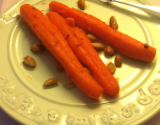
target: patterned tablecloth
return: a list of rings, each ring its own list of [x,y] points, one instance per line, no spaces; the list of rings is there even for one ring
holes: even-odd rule
[[[0,124],[3,125],[21,125],[18,123],[10,117],[4,112],[0,109]],[[5,10],[11,5],[17,1],[19,0],[0,0],[0,15]],[[160,125],[160,113],[159,113],[151,119],[142,125]],[[147,0],[149,1],[155,5],[160,6],[160,0]]]

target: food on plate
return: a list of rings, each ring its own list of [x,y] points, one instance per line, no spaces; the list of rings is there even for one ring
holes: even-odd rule
[[[106,42],[110,45],[118,52],[126,56],[136,59],[148,62],[150,62],[154,60],[156,52],[156,49],[153,47],[148,45],[148,46],[149,47],[145,48],[143,43],[131,37],[126,34],[122,33],[119,31],[112,28],[104,22],[97,18],[91,15],[79,10],[73,9],[75,8],[70,8],[67,6],[61,3],[54,1],[52,1],[49,5],[49,7],[53,10],[57,12],[61,15],[65,17],[71,17],[75,19],[76,24],[92,33],[100,38]]]
[[[91,75],[91,73],[89,69],[85,67],[84,66],[85,69],[88,73],[89,74]]]
[[[115,60],[115,64],[118,68],[119,67],[122,65],[123,60],[121,56],[120,55],[116,55]]]
[[[94,49],[99,50],[104,50],[105,49],[105,45],[101,43],[91,43]]]
[[[112,73],[110,74],[114,74],[116,70],[116,66],[111,62],[107,64],[107,66],[108,70]]]
[[[92,42],[97,40],[97,37],[95,35],[91,34],[87,34],[87,36],[90,40]]]
[[[72,89],[76,87],[76,84],[72,81],[67,81],[63,83],[64,87],[69,90],[70,89]]]
[[[109,24],[111,28],[118,30],[118,26],[116,18],[113,16],[111,16],[110,19]]]
[[[36,61],[31,57],[27,55],[24,59],[23,63],[29,66],[34,67],[36,66]]]
[[[75,27],[75,23],[74,18],[71,18],[69,17],[65,19],[67,22],[71,27]]]
[[[58,78],[52,78],[47,80],[46,80],[43,85],[44,86],[46,87],[49,86],[58,84],[59,80]]]
[[[47,15],[49,19],[59,30],[65,39],[68,35],[69,36],[66,40],[71,48],[78,58],[82,64],[86,65],[94,76],[103,89],[103,92],[108,95],[113,96],[115,96],[119,94],[119,85],[115,78],[113,76],[102,61],[97,52],[93,47],[89,39],[86,35],[83,30],[77,27],[71,28],[62,16],[55,12],[48,12]]]
[[[40,43],[36,43],[38,44],[33,44],[30,49],[31,51],[36,52],[44,52],[45,51],[45,47]]]
[[[108,45],[108,46],[105,47],[105,53],[110,56],[113,56],[115,53],[114,48]]]
[[[78,0],[78,7],[82,10],[86,9],[85,8],[85,0]]]
[[[102,93],[103,89],[101,87],[87,72],[81,64],[64,38],[60,32],[52,22],[39,10],[31,5],[27,4],[25,4],[20,7],[20,14],[21,18],[24,23],[29,29],[29,30],[36,35],[43,44],[53,55],[57,60],[61,63],[65,70],[68,75],[77,86],[87,95],[91,98],[98,99]]]

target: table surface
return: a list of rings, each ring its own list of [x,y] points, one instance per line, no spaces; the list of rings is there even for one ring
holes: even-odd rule
[[[18,123],[10,117],[2,110],[0,108],[0,124],[3,125],[21,125]],[[8,7],[17,1],[19,0],[0,0],[0,14],[5,11]],[[142,125],[160,125],[160,113],[159,113],[151,119]],[[157,6],[160,6],[160,0],[147,0],[150,1],[152,3]]]

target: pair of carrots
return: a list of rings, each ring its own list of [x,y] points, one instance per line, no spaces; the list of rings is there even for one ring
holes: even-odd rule
[[[150,62],[154,60],[156,52],[156,49],[151,46],[145,44],[131,37],[126,34],[120,32],[112,28],[104,22],[97,18],[93,16],[83,12],[84,11],[77,10],[73,8],[69,8],[69,7],[61,3],[54,1],[52,1],[49,6],[51,9],[57,12],[61,15],[65,17],[70,17],[74,18],[75,22],[81,27],[85,29],[94,34],[102,39],[110,45],[117,51],[122,54],[132,58],[148,62]]]
[[[98,99],[102,93],[103,89],[102,88],[88,73],[81,64],[76,56],[68,44],[65,39],[55,25],[39,10],[32,6],[28,4],[24,4],[26,5],[22,5],[20,9],[20,14],[21,18],[24,23],[35,36],[39,38],[44,45],[57,59],[62,65],[68,75],[79,88],[87,95],[91,98]]]

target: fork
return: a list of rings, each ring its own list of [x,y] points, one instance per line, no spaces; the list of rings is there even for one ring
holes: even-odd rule
[[[100,0],[98,1],[105,2],[111,2],[109,1],[114,2],[125,4],[130,6],[135,7],[142,10],[147,12],[148,13],[152,14],[158,17],[160,17],[160,7],[156,6],[142,5],[129,2],[117,0]]]

